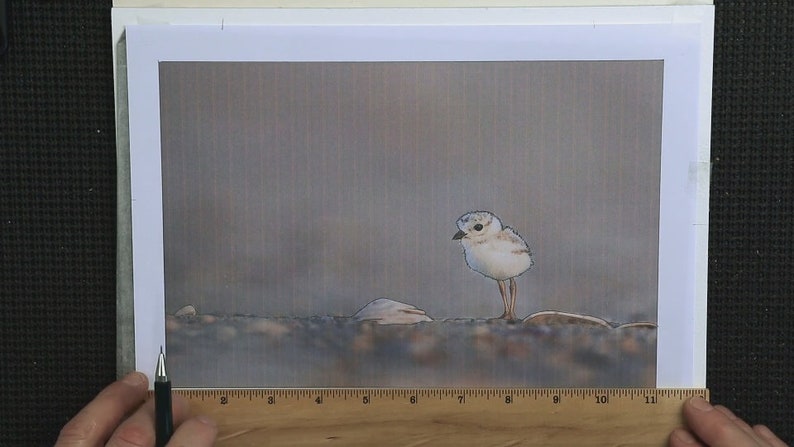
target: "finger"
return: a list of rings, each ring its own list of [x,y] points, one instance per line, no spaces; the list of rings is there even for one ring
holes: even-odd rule
[[[148,381],[145,375],[139,372],[132,372],[123,378],[111,384],[100,392],[94,399],[63,427],[56,442],[56,447],[96,446],[104,443],[124,416],[132,411],[144,401],[148,387]]]
[[[201,415],[187,420],[178,427],[166,447],[208,447],[213,446],[217,435],[217,426],[213,420]]]
[[[697,440],[690,432],[682,428],[676,428],[671,434],[669,438],[668,443],[669,447],[704,447],[704,445]]]
[[[789,447],[786,443],[775,435],[769,428],[764,425],[759,425],[753,426],[753,431],[769,443],[773,447]]]
[[[724,413],[716,409],[701,397],[693,397],[684,404],[684,416],[691,431],[705,444],[712,447],[765,447],[755,436],[746,432]]]
[[[106,447],[118,447],[151,445],[155,445],[155,418],[154,403],[153,399],[150,399],[127,419],[119,425],[110,438]],[[185,398],[179,395],[173,395],[172,406],[173,418],[174,426],[181,424],[187,417],[189,413],[189,403]]]
[[[719,411],[725,415],[746,433],[754,439],[758,443],[761,445],[765,445],[764,439],[754,432],[752,427],[747,423],[743,420],[739,418],[729,409],[723,406],[719,405],[715,405],[714,408]]]

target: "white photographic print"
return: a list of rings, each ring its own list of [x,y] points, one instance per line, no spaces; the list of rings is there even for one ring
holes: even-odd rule
[[[166,348],[172,380],[185,387],[514,387],[696,387],[705,385],[705,284],[712,9],[708,7],[484,9],[480,10],[259,10],[251,23],[126,26],[126,76],[129,117],[129,171],[136,368],[146,371],[160,345]]]

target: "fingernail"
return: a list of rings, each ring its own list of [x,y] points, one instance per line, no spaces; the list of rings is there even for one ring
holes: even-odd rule
[[[697,396],[690,399],[689,403],[696,409],[700,411],[711,411],[713,408],[710,403],[701,397]]]
[[[688,444],[692,444],[696,443],[696,439],[687,431],[682,429],[676,429],[673,433],[674,437],[683,443]]]
[[[764,425],[759,424],[754,427],[753,426],[754,431],[760,435],[761,436],[767,439],[774,439],[777,437],[776,436],[769,428]]]
[[[204,424],[214,428],[216,427],[216,424],[214,420],[204,415],[200,415],[196,416],[196,420],[197,419]]]
[[[133,371],[122,378],[122,382],[128,385],[133,386],[139,386],[144,383],[147,379],[141,372]]]

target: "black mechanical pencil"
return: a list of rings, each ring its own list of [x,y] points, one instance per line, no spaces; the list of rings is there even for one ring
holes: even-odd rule
[[[156,429],[156,447],[163,447],[167,444],[173,432],[172,400],[171,397],[171,384],[167,373],[164,353],[161,345],[156,368],[154,386],[155,411]]]

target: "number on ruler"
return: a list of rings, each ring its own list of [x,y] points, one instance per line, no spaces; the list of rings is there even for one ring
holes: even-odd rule
[[[605,394],[603,395],[596,395],[595,397],[597,405],[598,404],[607,404],[609,401],[609,396]]]

